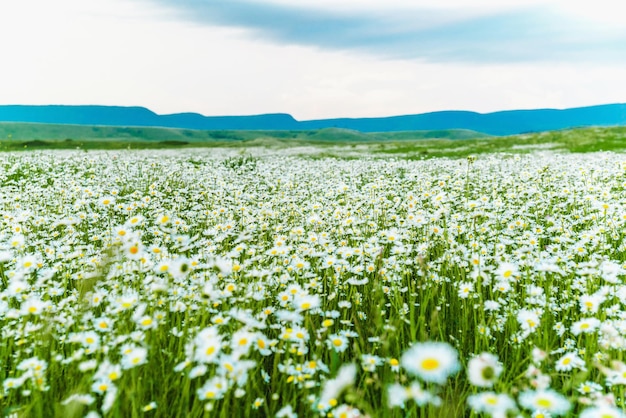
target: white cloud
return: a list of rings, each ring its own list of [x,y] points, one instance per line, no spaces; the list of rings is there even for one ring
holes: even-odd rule
[[[340,1],[332,0],[298,0],[297,3],[291,0],[253,0],[257,3],[268,3],[289,6],[300,5],[298,6],[329,10],[346,10],[350,11],[361,10],[373,10],[424,9],[449,10],[486,11],[486,10],[497,11],[508,10],[521,7],[527,7],[536,4],[544,4],[550,2],[547,0],[509,0],[505,1],[497,0],[472,0],[471,3],[466,0],[388,0],[384,1],[378,0],[344,0]]]
[[[581,21],[586,21],[598,24],[606,24],[623,29],[624,25],[624,17],[626,14],[626,3],[621,1],[609,0],[553,0],[556,8],[562,13],[573,17]]]
[[[401,9],[410,10],[421,10],[425,9],[455,11],[472,15],[497,12],[541,6],[557,10],[562,13],[572,15],[582,19],[602,22],[623,23],[623,17],[626,11],[626,4],[622,2],[613,0],[511,0],[474,0],[470,1],[466,0],[366,0],[299,0],[295,2],[291,0],[252,0],[256,3],[274,4],[286,6],[292,6],[296,5],[313,9],[351,11],[359,10],[390,11]]]

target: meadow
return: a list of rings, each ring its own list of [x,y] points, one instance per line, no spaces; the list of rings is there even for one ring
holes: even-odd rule
[[[62,149],[73,150],[113,150],[227,148],[254,153],[279,150],[308,157],[318,157],[359,158],[376,156],[385,158],[396,157],[405,159],[454,158],[493,153],[506,153],[523,154],[540,150],[549,150],[572,153],[626,150],[626,126],[580,128],[497,137],[474,131],[461,129],[389,132],[364,132],[333,128],[299,131],[278,131],[224,130],[210,131],[152,127],[119,127],[0,122],[0,151],[46,151]]]
[[[566,153],[539,147],[518,154],[483,152],[461,158],[423,158],[421,151],[404,157],[400,142],[397,148],[345,148],[343,156],[333,155],[335,148],[256,149],[250,154],[222,147],[167,150],[117,151],[56,150],[0,153],[0,242],[1,408],[4,416],[27,417],[373,417],[625,417],[626,350],[626,156],[616,152]]]

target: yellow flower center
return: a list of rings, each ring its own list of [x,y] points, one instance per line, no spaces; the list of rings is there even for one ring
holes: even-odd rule
[[[537,400],[537,405],[542,408],[546,409],[550,408],[552,404],[550,400],[548,399],[543,398]]]
[[[421,365],[424,370],[431,371],[435,370],[440,367],[440,363],[437,359],[429,358],[422,361]]]

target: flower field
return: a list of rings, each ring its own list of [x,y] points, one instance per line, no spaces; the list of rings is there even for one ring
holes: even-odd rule
[[[2,345],[0,349],[0,400],[3,416],[32,417],[368,417],[624,417],[626,377],[626,157],[612,153],[572,154],[484,155],[479,158],[426,160],[311,158],[275,153],[258,157],[244,156],[232,150],[207,149],[171,151],[0,153],[0,260]]]

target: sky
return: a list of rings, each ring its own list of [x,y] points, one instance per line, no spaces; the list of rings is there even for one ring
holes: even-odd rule
[[[412,114],[443,110],[470,110],[482,113],[507,109],[562,108],[626,102],[626,26],[623,22],[626,3],[614,0],[151,0],[4,0],[0,1],[0,104],[85,104],[144,106],[160,114],[195,112],[207,115],[244,115],[287,112],[299,120],[341,117],[367,117]]]

